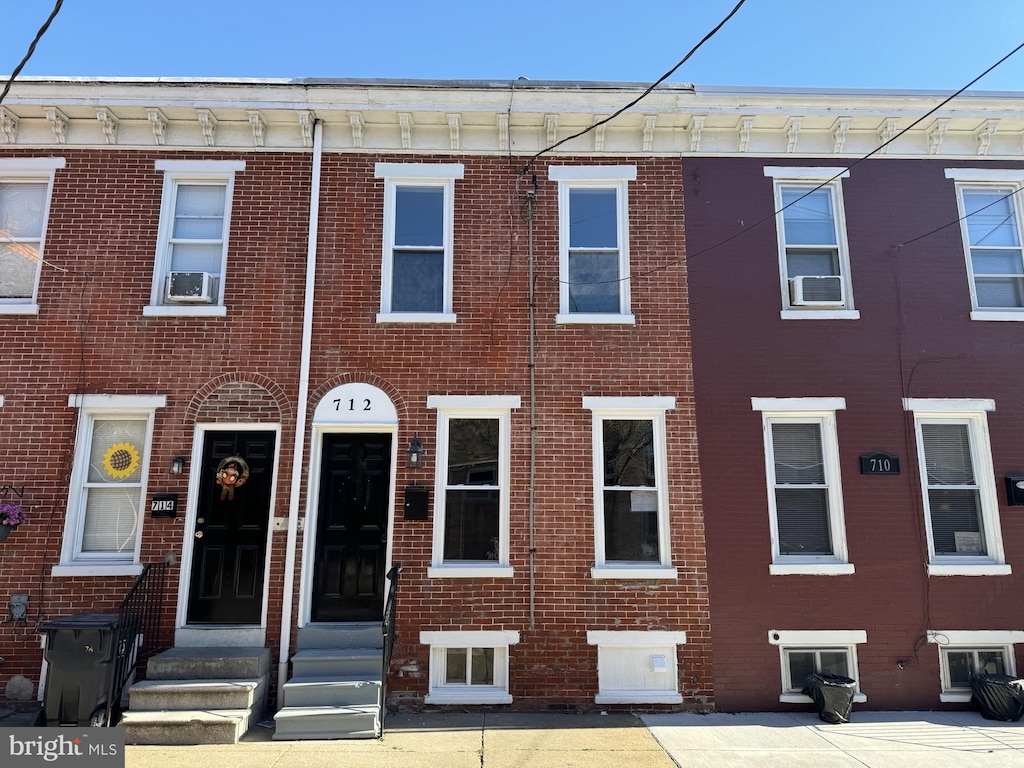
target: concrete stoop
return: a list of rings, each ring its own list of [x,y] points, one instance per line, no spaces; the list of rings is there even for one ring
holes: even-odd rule
[[[382,685],[383,641],[380,622],[353,624],[322,624],[308,625],[299,630],[296,651],[292,657],[292,675],[281,691],[281,708],[275,716],[276,726],[273,739],[278,740],[376,738],[381,732],[380,710]]]
[[[265,709],[271,657],[269,649],[260,647],[176,647],[151,658],[147,670],[147,680],[134,684],[129,691],[129,707],[119,724],[125,731],[126,744],[146,745],[234,744],[260,720]]]

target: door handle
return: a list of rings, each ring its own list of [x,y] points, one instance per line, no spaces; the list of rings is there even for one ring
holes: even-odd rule
[[[195,538],[199,539],[203,538],[205,532],[201,531],[196,531],[194,535],[196,537]]]

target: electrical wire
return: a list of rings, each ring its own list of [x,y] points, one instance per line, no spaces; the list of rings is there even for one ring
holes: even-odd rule
[[[731,19],[744,4],[746,0],[740,0],[727,15],[690,50],[682,59],[650,86],[639,96],[607,117],[596,122],[579,132],[558,141],[533,155],[520,171],[520,176],[525,175],[535,161],[543,155],[570,141],[583,136],[595,129],[609,122],[633,107],[650,94],[658,86],[666,80],[673,74],[685,63]]]
[[[0,95],[0,104],[2,104],[9,91],[12,86],[15,79],[28,62],[34,52],[37,45],[62,7],[63,0],[57,0],[54,7],[49,16],[37,32],[22,60],[12,72],[7,81]]]

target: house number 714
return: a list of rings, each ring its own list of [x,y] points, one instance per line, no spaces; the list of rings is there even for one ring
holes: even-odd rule
[[[357,410],[357,399],[351,398],[347,400],[347,411],[353,411]],[[361,411],[371,411],[371,400],[367,398],[363,398]],[[343,403],[346,402],[342,399],[334,399],[335,410],[339,411],[343,410]]]

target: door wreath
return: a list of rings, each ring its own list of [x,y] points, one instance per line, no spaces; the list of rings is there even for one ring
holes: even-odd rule
[[[221,461],[218,466],[216,476],[216,483],[222,488],[220,500],[233,500],[235,490],[245,484],[249,477],[250,471],[247,463],[241,456],[229,456]]]

